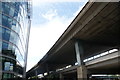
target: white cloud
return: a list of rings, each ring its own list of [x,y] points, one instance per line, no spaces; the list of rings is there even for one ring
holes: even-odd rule
[[[45,3],[49,3],[58,2],[89,2],[87,1],[92,2],[119,2],[120,0],[34,0],[33,3],[36,7],[37,6],[41,5]]]
[[[49,3],[62,2],[86,2],[90,0],[34,0],[33,3],[34,6],[46,5],[46,3],[49,4]]]
[[[27,70],[28,70],[34,66],[49,50],[55,43],[62,34],[72,21],[74,18],[82,8],[81,6],[74,14],[73,12],[73,16],[71,16],[68,18],[64,16],[60,16],[57,14],[57,10],[53,9],[51,9],[44,14],[41,14],[44,19],[49,20],[46,23],[34,25],[32,24],[31,32],[30,37],[30,41],[28,56],[28,61]],[[40,20],[39,18],[36,20]]]
[[[49,10],[46,14],[42,14],[42,17],[48,20],[52,20],[53,18],[57,16],[57,14],[56,10],[50,9],[52,10]]]
[[[43,3],[44,2],[84,2],[89,0],[35,0],[35,2]]]
[[[73,18],[70,18],[68,19],[63,16],[63,17],[58,16],[56,10],[51,10],[49,11],[45,14],[42,16],[50,21],[45,24],[41,24],[37,25],[36,26],[32,25],[30,36],[30,40],[29,44],[30,42],[29,48],[28,61],[27,70],[28,70],[36,64],[37,64],[37,63],[48,51],[57,40],[64,31],[68,26],[70,23],[72,19]]]

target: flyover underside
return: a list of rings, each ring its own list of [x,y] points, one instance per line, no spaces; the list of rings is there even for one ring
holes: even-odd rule
[[[120,33],[120,10],[119,3],[115,3],[104,2],[106,3],[101,2],[97,3],[98,2],[90,3],[89,1],[83,9],[78,15],[75,20],[71,23],[69,27],[60,38],[56,43],[50,50],[43,58],[42,61],[41,59],[37,65],[37,68],[35,67],[29,71],[27,72],[28,76],[32,76],[36,74],[36,70],[37,72],[37,74],[42,74],[46,72],[52,71],[56,71],[56,69],[59,69],[68,65],[74,65],[77,61],[76,57],[75,44],[76,41],[80,42],[83,49],[83,57],[82,55],[83,60],[85,59],[101,53],[107,50],[109,50],[115,48],[119,49],[120,47],[120,37],[119,39]],[[99,64],[93,65],[91,67],[89,66],[87,67],[90,72],[88,73],[96,73],[96,71],[100,73],[100,72],[113,73],[116,71],[117,73],[118,67],[120,65],[116,65],[117,63],[115,63],[115,62],[107,66],[106,62],[104,63],[106,65],[100,67]],[[111,65],[115,65],[110,68],[107,67]],[[101,64],[102,66],[103,64],[103,63]],[[118,61],[120,62],[119,59]],[[115,58],[114,60],[116,60]],[[118,66],[116,67],[114,66]],[[94,67],[95,66],[97,67]]]
[[[60,68],[62,66],[68,65],[73,65],[76,61],[76,57],[75,46],[75,41],[77,40],[82,44],[84,51],[83,57],[84,59],[100,53],[113,48],[120,48],[117,46],[120,46],[119,34],[120,32],[120,19],[118,3],[94,3],[90,8],[83,16],[83,17],[79,19],[77,23],[74,26],[76,27],[77,26],[79,30],[79,27],[84,27],[78,31],[68,42],[57,51],[49,58],[49,57],[47,58],[46,63],[54,65],[55,63],[55,66],[54,67],[52,66],[51,68]],[[76,32],[77,30],[77,29],[73,31]],[[93,9],[97,8],[96,9],[96,10]],[[58,65],[62,65],[60,66]]]
[[[85,63],[86,66],[89,72],[88,74],[120,74],[119,70],[120,68],[120,51],[118,52],[110,53],[110,54],[100,57],[96,59],[94,59]]]

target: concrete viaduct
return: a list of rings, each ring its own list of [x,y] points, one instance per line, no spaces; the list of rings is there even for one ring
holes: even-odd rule
[[[47,75],[53,74],[54,75],[59,75],[57,76],[61,79],[70,78],[75,78],[72,80],[78,80],[78,79],[82,80],[86,80],[92,74],[120,74],[119,70],[120,70],[120,22],[120,3],[118,2],[87,2],[86,4],[76,17],[72,22],[61,36],[47,53],[34,67],[27,72],[27,77],[30,77],[35,76],[39,74],[42,74],[47,73]]]

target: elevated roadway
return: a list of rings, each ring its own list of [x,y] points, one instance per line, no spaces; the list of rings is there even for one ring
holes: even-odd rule
[[[120,37],[119,39],[120,33],[120,3],[118,2],[87,2],[86,4],[76,17],[72,22],[61,36],[47,53],[34,67],[27,72],[27,77],[29,77],[33,76],[47,72],[53,71],[53,72],[62,67],[64,67],[68,65],[73,65],[77,62],[78,62],[78,66],[85,66],[89,69],[97,67],[104,68],[106,67],[100,67],[100,63],[99,65],[98,63],[100,60],[99,58],[97,64],[93,63],[95,64],[91,66],[89,65],[97,60],[85,63],[82,61],[87,58],[91,57],[98,54],[111,49],[120,49]],[[114,68],[114,69],[119,66],[117,65],[115,65]],[[103,58],[107,59],[107,57],[100,57]],[[79,72],[80,72],[80,70],[76,70]],[[117,61],[117,58],[114,60]],[[103,65],[104,63],[101,62]],[[106,61],[105,63],[106,64]]]

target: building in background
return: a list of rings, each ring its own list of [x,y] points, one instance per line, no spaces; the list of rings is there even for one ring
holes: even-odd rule
[[[19,77],[24,78],[25,76],[26,70],[27,58],[27,54],[29,38],[30,28],[31,20],[30,9],[31,5],[30,2],[23,0],[21,1],[23,2],[14,2],[9,0],[9,2],[6,2],[0,1],[0,79],[16,78]]]

